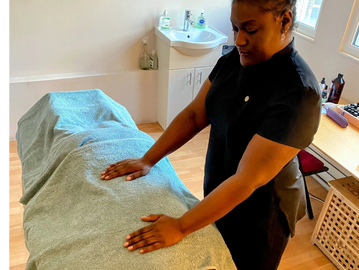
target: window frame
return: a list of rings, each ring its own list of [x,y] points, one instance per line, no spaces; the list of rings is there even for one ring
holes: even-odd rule
[[[359,0],[355,0],[350,14],[346,29],[344,33],[342,42],[340,48],[340,52],[353,58],[359,61],[359,47],[352,45],[352,43],[359,33]]]
[[[315,36],[317,31],[318,23],[320,19],[321,15],[325,0],[322,0],[322,2],[319,10],[318,17],[315,25],[313,29],[311,26],[310,26],[299,21],[300,14],[298,8],[297,9],[297,18],[296,22],[297,26],[295,29],[295,32],[308,38],[314,41]]]

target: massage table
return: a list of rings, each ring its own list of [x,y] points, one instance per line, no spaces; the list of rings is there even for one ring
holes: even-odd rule
[[[19,201],[24,205],[23,225],[26,246],[30,253],[25,270],[80,269],[92,269],[169,270],[173,269],[192,270],[212,269],[229,270],[236,269],[223,239],[213,223],[189,235],[175,245],[144,254],[128,251],[123,245],[128,234],[148,225],[139,217],[151,214],[163,214],[175,217],[179,217],[199,202],[184,185],[178,177],[167,157],[158,162],[147,175],[132,181],[126,181],[124,176],[107,181],[101,180],[101,173],[109,165],[124,159],[141,157],[155,142],[150,136],[138,129],[127,110],[98,89],[67,92],[54,92],[44,95],[19,121],[16,136],[22,168],[23,195]]]

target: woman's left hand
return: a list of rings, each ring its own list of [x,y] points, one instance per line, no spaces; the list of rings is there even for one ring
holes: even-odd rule
[[[179,219],[171,217],[164,215],[148,215],[150,216],[141,217],[142,221],[154,222],[154,223],[130,234],[126,237],[126,241],[123,245],[129,249],[127,250],[133,251],[139,249],[141,254],[147,253],[161,248],[170,246],[178,242],[183,239],[186,235],[182,231]]]

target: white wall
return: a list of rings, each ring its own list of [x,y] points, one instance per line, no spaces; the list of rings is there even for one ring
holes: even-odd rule
[[[210,2],[204,0],[192,1],[136,0],[132,1],[124,0],[78,0],[74,1],[66,0],[34,0],[30,1],[10,0],[10,139],[14,139],[18,119],[39,99],[48,92],[57,91],[66,91],[98,88],[123,105],[128,109],[136,123],[157,122],[157,71],[143,71],[139,69],[138,61],[141,45],[141,39],[146,36],[150,36],[149,49],[155,48],[154,28],[158,23],[159,16],[166,7],[171,18],[171,25],[183,25],[184,9],[191,9],[195,19],[203,8],[208,19],[208,23],[229,36],[229,43],[233,43],[230,21],[230,0],[221,0]]]
[[[233,44],[233,40],[230,22],[230,0],[207,1],[203,0],[192,1],[188,0],[175,1],[153,0],[75,0],[34,0],[30,1],[10,0],[10,127],[9,132],[10,139],[14,139],[18,120],[35,102],[48,92],[55,91],[66,91],[99,88],[128,109],[136,123],[157,122],[157,71],[143,71],[138,68],[141,39],[145,36],[150,36],[149,47],[150,51],[155,47],[155,37],[153,29],[157,24],[159,15],[167,8],[173,25],[183,25],[184,9],[191,9],[195,17],[204,9],[209,23],[229,37],[228,44]],[[346,82],[342,96],[349,102],[359,102],[359,61],[353,60],[341,55],[338,51],[354,0],[324,0],[323,10],[314,43],[296,35],[296,48],[312,68],[319,81],[324,76],[328,83],[341,71]]]

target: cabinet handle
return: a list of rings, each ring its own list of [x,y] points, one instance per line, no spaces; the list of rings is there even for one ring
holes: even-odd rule
[[[201,71],[198,75],[199,77],[199,84],[202,84],[202,73]]]
[[[192,73],[189,73],[187,77],[189,77],[189,80],[186,82],[190,85],[191,85],[192,79]]]

